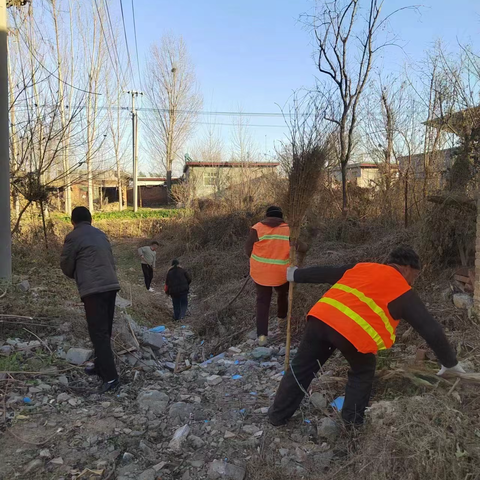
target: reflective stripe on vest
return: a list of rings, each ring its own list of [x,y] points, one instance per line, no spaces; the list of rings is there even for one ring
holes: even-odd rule
[[[390,315],[389,304],[394,300],[410,290],[408,283],[398,271],[390,266],[371,263],[360,263],[345,272],[343,276],[310,310],[309,315],[319,319],[337,331],[348,340],[362,353],[372,353],[390,348],[395,341],[395,329],[399,322]]]
[[[289,265],[290,261],[291,260],[281,260],[265,258],[252,254],[252,258],[257,261],[263,263],[277,265]]]

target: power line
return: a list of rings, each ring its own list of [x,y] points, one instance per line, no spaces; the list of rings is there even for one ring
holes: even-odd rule
[[[120,79],[119,77],[117,68],[115,68],[115,63],[112,57],[108,40],[105,31],[103,24],[103,20],[101,16],[98,4],[98,0],[95,0],[95,2],[97,13],[99,18],[100,24],[104,39],[105,39],[105,43],[110,60],[113,68],[117,77],[118,82],[120,83]]]
[[[121,12],[123,27],[126,46],[128,61],[128,62],[132,76],[132,80],[134,83],[134,77],[131,59],[129,47],[128,43],[128,39],[125,21],[123,5],[123,0],[120,0],[120,4]]]
[[[131,1],[132,7],[133,24],[134,30],[134,36],[135,42],[136,56],[138,73],[138,77],[139,83],[141,78],[140,69],[139,59],[138,44],[137,37],[136,24],[135,11],[134,4],[134,0]]]
[[[69,87],[81,92],[89,94],[98,95],[102,95],[101,93],[93,92],[77,87],[71,84],[60,78],[52,72],[42,63],[31,49],[29,43],[25,39],[23,35],[18,27],[16,20],[14,16],[15,26],[26,46],[32,56],[44,70],[56,79]],[[34,19],[35,24],[38,30],[38,25],[36,24],[36,20]],[[41,36],[43,40],[43,35],[41,35]]]
[[[119,65],[121,64],[119,52],[117,46],[116,38],[110,13],[108,2],[108,0],[104,0],[104,2],[107,14],[108,21],[110,28],[111,33],[114,47],[118,64]],[[125,77],[125,71],[122,72],[123,76],[123,85],[124,87],[127,83]]]

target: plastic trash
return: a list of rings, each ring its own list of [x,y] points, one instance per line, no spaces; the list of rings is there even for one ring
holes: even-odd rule
[[[154,327],[148,330],[151,332],[157,333],[161,333],[165,331],[166,329],[166,327],[162,325],[160,326]]]
[[[242,375],[236,374],[238,375],[234,375],[233,374],[232,379],[235,380],[242,378]]]
[[[239,364],[239,360],[235,360],[234,364],[237,365]]]
[[[239,410],[239,413],[243,414],[247,411],[245,410],[247,409],[243,408]]]
[[[28,404],[32,402],[32,400],[28,397],[24,397],[23,400],[23,402]]]
[[[311,422],[309,419],[305,419],[304,422],[308,424],[312,423]]]
[[[256,394],[258,393],[253,391],[249,393],[250,395],[254,396],[258,395]]]
[[[339,396],[341,397],[337,397],[334,401],[330,403],[330,406],[338,411],[341,411],[343,407],[345,398],[344,396]]]

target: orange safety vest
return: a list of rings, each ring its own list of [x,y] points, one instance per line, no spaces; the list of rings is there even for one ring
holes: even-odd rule
[[[338,282],[314,305],[309,314],[329,325],[348,340],[362,353],[375,353],[379,350],[391,348],[395,341],[395,331],[399,321],[392,318],[388,308],[388,304],[412,288],[398,270],[390,266],[373,263],[361,263],[348,270]]]
[[[257,284],[265,286],[279,286],[286,283],[286,272],[287,268],[290,264],[289,256],[290,250],[290,230],[287,224],[283,223],[276,227],[270,227],[260,222],[251,227],[257,231],[258,241],[254,243],[252,254],[250,258],[250,274],[252,278]]]

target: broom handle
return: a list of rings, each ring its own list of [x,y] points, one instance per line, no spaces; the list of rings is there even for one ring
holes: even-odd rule
[[[286,347],[285,358],[285,362],[284,369],[285,373],[288,371],[290,358],[291,336],[291,321],[293,304],[294,290],[294,282],[290,282],[289,285],[288,301],[287,326]],[[291,246],[290,253],[291,266],[294,266],[296,259],[296,252],[295,241],[293,246]]]

